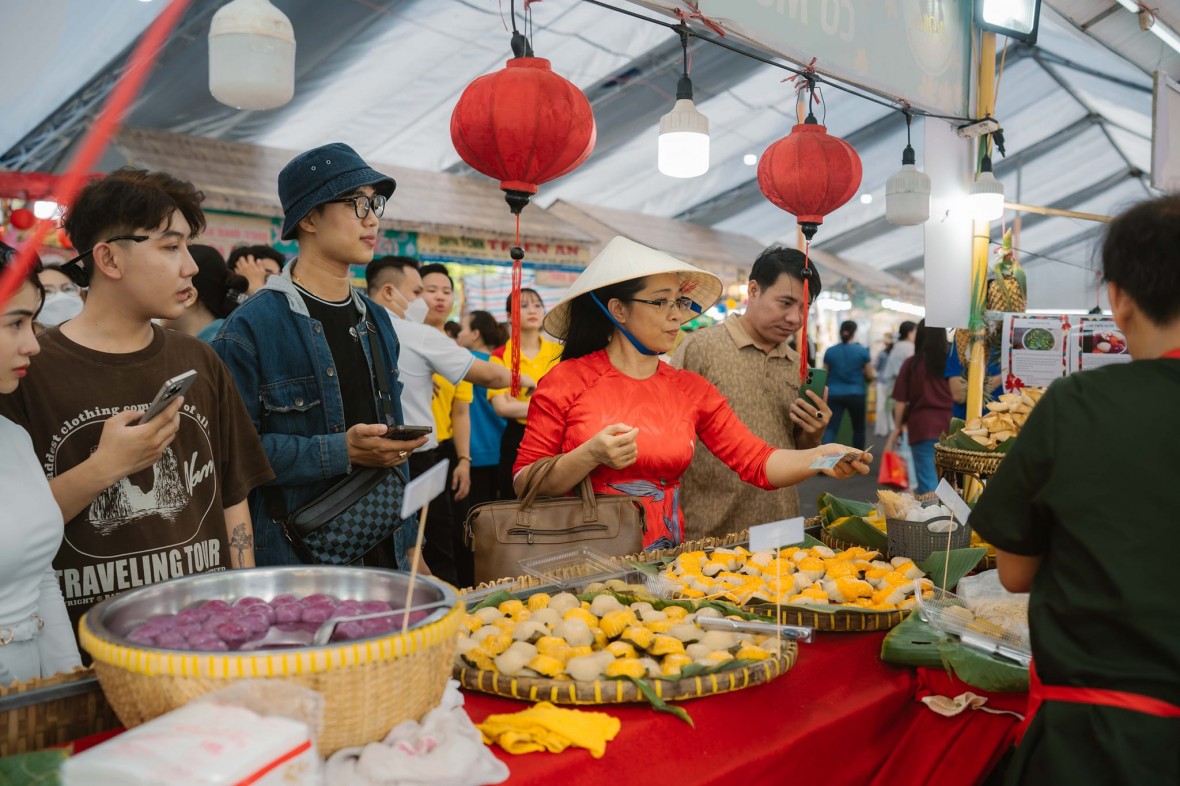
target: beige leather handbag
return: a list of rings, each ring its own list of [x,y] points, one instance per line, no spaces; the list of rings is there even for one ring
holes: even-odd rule
[[[645,528],[644,510],[638,498],[630,495],[594,494],[589,478],[584,478],[580,485],[580,497],[537,497],[538,490],[560,456],[538,460],[529,469],[522,499],[482,503],[469,510],[465,525],[466,542],[474,549],[475,578],[476,584],[523,575],[519,561],[567,550],[577,546],[586,546],[609,556],[624,556],[640,552]]]

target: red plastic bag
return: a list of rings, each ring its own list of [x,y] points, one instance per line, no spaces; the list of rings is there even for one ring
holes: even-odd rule
[[[909,489],[908,474],[906,463],[901,454],[891,451],[886,451],[883,455],[878,478],[879,485],[892,486],[901,490]]]

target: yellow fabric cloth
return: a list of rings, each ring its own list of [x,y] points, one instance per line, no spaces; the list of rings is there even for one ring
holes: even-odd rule
[[[606,743],[615,738],[621,727],[618,719],[605,713],[563,708],[559,708],[548,702],[540,702],[531,708],[516,713],[492,715],[478,725],[487,744],[497,744],[509,753],[519,754],[546,750],[555,753],[561,752],[571,745],[589,750],[593,758],[601,758],[605,752]]]
[[[529,358],[522,352],[520,362],[520,373],[529,375],[535,382],[539,383],[542,377],[559,362],[563,345],[541,338],[541,350],[533,358]],[[511,369],[512,343],[510,339],[504,346],[503,355],[493,354],[490,358],[490,362]],[[508,387],[499,389],[488,389],[487,397],[490,402],[495,396],[509,393]],[[527,394],[523,391],[517,398],[522,401],[528,401],[531,397],[531,391]],[[527,425],[527,419],[517,419],[523,425]]]
[[[470,403],[473,401],[473,384],[462,379],[458,384],[454,385],[438,374],[433,374],[432,378],[435,388],[431,403],[431,409],[434,420],[437,439],[441,442],[453,438],[452,407],[454,400]]]

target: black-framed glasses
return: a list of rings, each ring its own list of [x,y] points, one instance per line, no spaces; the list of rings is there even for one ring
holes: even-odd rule
[[[668,313],[674,305],[681,312],[693,310],[695,304],[693,300],[685,295],[674,299],[662,298],[655,300],[636,298],[627,299],[632,302],[638,302],[648,304],[656,307],[663,313]]]
[[[63,263],[59,269],[79,286],[84,288],[89,286],[89,277],[80,263],[84,259],[94,253],[94,247]],[[119,235],[100,241],[107,244],[122,241],[141,243],[151,238],[147,235]]]
[[[377,194],[370,197],[362,194],[327,200],[326,203],[353,203],[354,211],[357,218],[363,220],[372,212],[378,217],[382,217],[386,201],[385,196]]]

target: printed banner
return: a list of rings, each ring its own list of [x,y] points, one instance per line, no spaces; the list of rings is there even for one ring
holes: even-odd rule
[[[1005,314],[1003,322],[1002,371],[1005,380],[1012,380],[1014,384],[1005,387],[1045,387],[1070,372],[1070,343],[1072,326],[1067,315],[1055,315]]]
[[[1073,370],[1086,370],[1114,364],[1131,362],[1132,358],[1127,348],[1126,339],[1112,317],[1100,316],[1084,316],[1079,318],[1078,340],[1076,344],[1075,362]]]
[[[511,264],[510,250],[513,244],[511,240],[465,236],[461,237],[431,234],[418,234],[418,255],[425,260],[448,262],[485,262]],[[524,241],[525,263],[568,265],[581,268],[590,262],[590,254],[587,246],[575,243],[564,243],[545,241]]]

